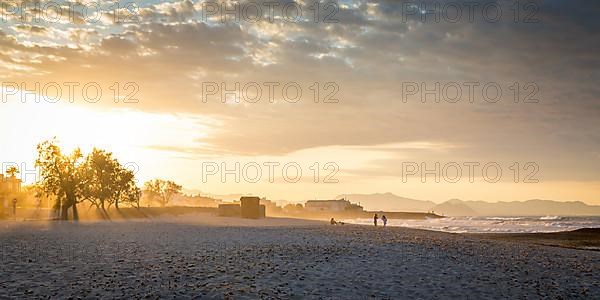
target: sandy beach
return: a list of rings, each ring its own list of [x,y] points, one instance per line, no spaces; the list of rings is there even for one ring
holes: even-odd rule
[[[0,298],[206,298],[251,299],[255,298],[394,299],[470,298],[474,299],[569,298],[591,299],[600,295],[600,252],[571,249],[404,228],[376,228],[356,225],[330,226],[322,222],[290,219],[247,220],[200,215],[185,215],[126,221],[65,223],[55,222],[0,222],[1,263],[0,268]]]

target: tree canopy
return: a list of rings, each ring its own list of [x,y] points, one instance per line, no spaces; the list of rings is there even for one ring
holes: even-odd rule
[[[19,171],[18,168],[14,166],[11,166],[7,168],[6,173],[9,177],[14,177],[17,173],[18,175]]]
[[[174,182],[169,180],[156,179],[145,182],[144,187],[144,191],[148,197],[152,201],[158,201],[162,207],[165,207],[172,199],[177,194],[181,193],[182,187]]]
[[[86,201],[101,210],[104,216],[108,218],[107,207],[114,205],[118,210],[119,202],[138,207],[141,191],[135,184],[134,173],[123,166],[113,157],[112,153],[100,149],[94,148],[91,153],[84,157],[80,149],[75,149],[71,154],[63,154],[55,139],[40,143],[37,147],[38,155],[36,166],[40,168],[41,181],[39,185],[42,191],[47,195],[56,195],[55,209],[60,210],[60,219],[68,220],[68,208],[72,209],[74,221],[78,219],[77,204]]]

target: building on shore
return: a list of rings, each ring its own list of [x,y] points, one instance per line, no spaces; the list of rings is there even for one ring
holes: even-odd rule
[[[266,216],[266,207],[260,203],[261,199],[258,197],[241,197],[239,202],[235,203],[221,204],[218,205],[218,215],[226,217],[238,217],[254,219],[265,218]]]
[[[354,204],[349,201],[345,199],[340,199],[338,200],[311,200],[307,201],[304,207],[305,211],[318,212],[335,212],[356,211],[361,212],[363,211],[363,207],[357,204]]]
[[[265,207],[266,214],[272,215],[281,214],[282,212],[282,207],[278,206],[277,206],[276,202],[269,200],[268,200],[264,197],[260,199],[260,205]]]
[[[8,177],[0,173],[0,215],[1,215],[9,211],[13,204],[13,196],[14,196],[21,191],[21,180],[16,178],[15,175]]]
[[[218,207],[218,215],[222,217],[241,217],[241,208],[239,204],[236,204],[232,203],[230,204],[219,204]]]
[[[209,197],[201,196],[200,194],[196,195],[179,194],[179,195],[174,196],[173,200],[171,201],[171,205],[182,206],[210,207],[216,208],[223,202],[222,200]]]
[[[242,197],[240,198],[241,206],[241,217],[243,218],[259,219],[261,216],[260,197]]]

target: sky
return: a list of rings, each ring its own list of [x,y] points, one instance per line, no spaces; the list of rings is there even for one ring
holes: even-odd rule
[[[56,136],[63,148],[82,147],[86,152],[94,146],[112,151],[119,160],[135,171],[139,185],[151,178],[169,178],[183,185],[187,191],[205,194],[253,194],[277,200],[301,201],[332,198],[339,194],[389,192],[407,197],[440,202],[453,198],[468,200],[505,201],[534,199],[575,200],[600,205],[600,18],[600,3],[593,1],[474,1],[425,1],[266,1],[184,1],[0,1],[0,140],[0,159],[4,170],[13,163],[21,167],[24,182],[36,181],[34,166],[36,143]]]

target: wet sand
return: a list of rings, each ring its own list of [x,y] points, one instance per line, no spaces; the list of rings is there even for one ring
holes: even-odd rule
[[[203,215],[154,218],[153,219],[109,222],[82,222],[75,224],[52,222],[0,222],[1,263],[0,268],[0,298],[98,298],[225,298],[238,299],[271,298],[383,299],[412,298],[432,299],[447,298],[496,299],[535,298],[574,298],[591,299],[600,295],[600,252],[551,247],[462,235],[403,228],[375,228],[367,226],[329,226],[322,222],[288,219],[244,220]]]
[[[471,234],[471,236],[487,239],[501,240],[508,241],[540,245],[560,247],[583,250],[600,251],[600,228],[584,228],[572,231],[548,233],[513,233],[495,234],[491,233],[485,234]]]

